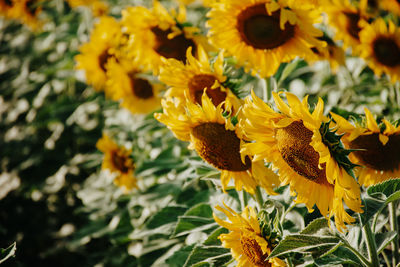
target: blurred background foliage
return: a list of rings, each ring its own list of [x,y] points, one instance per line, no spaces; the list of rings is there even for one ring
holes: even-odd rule
[[[15,21],[0,20],[0,54],[0,88],[1,92],[0,133],[1,174],[0,179],[0,238],[2,247],[8,246],[12,240],[17,241],[18,247],[17,258],[4,263],[11,266],[49,266],[60,265],[69,266],[78,262],[90,262],[84,251],[72,250],[67,247],[66,239],[73,230],[87,224],[89,220],[87,214],[78,211],[83,202],[76,195],[83,181],[97,169],[95,144],[104,125],[104,116],[100,106],[108,106],[103,97],[86,88],[85,84],[75,78],[73,58],[79,45],[78,36],[87,33],[90,29],[90,25],[82,23],[87,15],[71,11],[67,4],[62,1],[47,1],[44,10],[47,22],[43,31],[36,33]],[[95,251],[96,241],[86,249]]]
[[[81,74],[74,71],[74,59],[80,44],[88,39],[94,19],[89,9],[84,7],[73,10],[65,1],[45,1],[42,15],[46,21],[43,31],[35,32],[16,21],[1,19],[0,24],[0,155],[0,247],[7,247],[16,240],[17,248],[16,257],[4,263],[5,266],[92,266],[149,266],[157,260],[161,264],[168,255],[178,248],[185,238],[185,233],[174,239],[170,239],[178,216],[183,214],[196,203],[207,202],[212,194],[210,183],[190,179],[198,176],[197,169],[209,169],[166,129],[151,116],[134,118],[127,110],[119,110],[117,104],[106,100],[102,94],[96,92],[85,84]],[[94,146],[106,127],[121,139],[135,146],[136,174],[146,178],[147,190],[133,195],[123,194],[113,183],[110,174],[100,173],[102,155]],[[110,11],[120,15],[121,7],[133,1],[119,1],[118,5]],[[194,157],[194,164],[189,159],[182,162],[181,157]],[[159,183],[158,179],[169,180],[168,184]],[[208,229],[213,229],[217,226],[207,214],[213,225]],[[158,257],[168,252],[163,259]]]
[[[88,39],[95,19],[89,9],[84,7],[73,9],[63,0],[43,1],[43,18],[46,22],[42,30],[35,32],[15,21],[0,18],[0,238],[0,248],[6,248],[16,241],[17,245],[16,257],[5,261],[4,266],[186,266],[201,262],[206,266],[232,262],[229,250],[221,247],[217,236],[226,230],[219,227],[212,217],[212,206],[223,201],[231,207],[239,207],[243,196],[230,189],[227,194],[220,194],[219,172],[205,164],[195,153],[187,149],[187,144],[177,140],[168,129],[156,121],[151,114],[147,116],[134,116],[85,84],[81,73],[74,70],[74,58],[80,45]],[[346,66],[335,74],[330,71],[327,61],[309,65],[300,59],[283,65],[270,81],[274,88],[285,88],[299,96],[310,94],[312,103],[319,95],[325,100],[326,108],[344,114],[349,111],[362,113],[364,104],[380,116],[399,117],[400,97],[399,83],[392,85],[384,78],[377,79],[363,61],[357,58],[348,58]],[[140,190],[125,194],[113,184],[113,175],[100,169],[102,157],[95,145],[105,129],[120,143],[132,148]],[[238,95],[246,96],[252,87],[261,97],[265,89],[265,81],[246,74],[240,69],[227,65],[230,86]],[[316,211],[310,215],[303,205],[291,208],[290,219],[284,223],[285,230],[294,233],[321,215]],[[150,5],[152,1],[115,1],[108,1],[111,14],[119,18],[122,7],[128,5]],[[188,17],[195,25],[204,25],[205,7],[195,6],[188,11]],[[285,210],[289,208],[290,198],[286,188],[280,188],[287,193],[273,198]],[[167,6],[175,5],[170,1],[161,1]],[[308,260],[299,257],[299,264]],[[359,236],[355,229],[350,235]]]

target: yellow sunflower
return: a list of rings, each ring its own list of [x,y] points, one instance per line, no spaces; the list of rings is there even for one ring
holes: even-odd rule
[[[344,223],[350,223],[355,220],[344,209],[344,202],[352,211],[361,212],[360,188],[357,183],[348,173],[343,163],[350,163],[336,160],[344,156],[337,157],[335,151],[339,150],[340,138],[336,136],[327,127],[327,119],[323,114],[323,100],[319,99],[314,111],[310,114],[306,96],[301,103],[296,96],[290,93],[285,93],[289,106],[284,102],[277,93],[273,93],[274,100],[281,113],[277,113],[252,92],[252,100],[248,96],[242,112],[247,116],[240,123],[247,137],[255,142],[242,144],[241,152],[245,155],[250,155],[254,156],[253,160],[264,160],[272,163],[275,169],[279,169],[280,178],[283,184],[290,184],[290,189],[293,195],[297,195],[296,203],[305,203],[310,212],[315,204],[323,216],[335,216],[335,224],[340,231],[346,227]]]
[[[205,88],[207,95],[216,107],[217,106],[228,98],[237,108],[241,105],[239,99],[228,89],[223,87],[222,83],[226,81],[226,77],[223,74],[223,52],[221,51],[212,66],[210,66],[209,59],[204,49],[200,45],[198,48],[198,60],[192,56],[191,47],[188,48],[187,53],[187,62],[185,65],[180,61],[173,59],[169,59],[164,66],[160,67],[160,80],[171,87],[166,94],[167,97],[177,97],[183,101],[186,94],[192,102],[195,103],[201,104],[202,95]]]
[[[194,0],[176,0],[177,2],[181,4],[188,5],[196,1]]]
[[[118,21],[111,17],[102,17],[98,23],[95,26],[91,34],[89,42],[82,45],[80,49],[80,54],[75,57],[77,64],[76,68],[85,71],[87,83],[94,86],[95,90],[101,90],[104,88],[107,78],[106,74],[107,70],[106,66],[110,58],[116,57],[116,49],[120,44],[122,36],[121,27]]]
[[[398,16],[400,16],[400,2],[396,0],[379,0],[379,6],[383,9],[387,11],[391,12],[397,15]]]
[[[311,49],[315,55],[315,59],[310,59],[309,62],[313,62],[319,60],[328,60],[329,63],[331,68],[335,73],[339,66],[343,66],[345,63],[345,53],[343,49],[339,46],[330,38],[326,36],[325,36],[321,38],[320,39],[326,42],[328,46],[324,47],[316,48],[317,47]]]
[[[85,6],[89,7],[92,11],[94,16],[97,17],[99,17],[105,15],[108,11],[108,6],[105,2],[98,0],[66,0],[71,7],[74,8],[81,6]]]
[[[38,18],[38,16],[42,10],[40,5],[40,1],[28,0],[0,0],[0,12],[6,17],[11,19],[15,19],[28,26],[33,30],[37,30],[41,27],[42,23]]]
[[[196,2],[200,3],[204,6],[206,7],[210,5],[210,3],[215,2],[221,1],[219,0],[175,0],[179,3],[182,4],[187,5],[191,4],[195,2],[196,4]]]
[[[360,33],[361,44],[360,46],[361,56],[366,59],[367,63],[374,71],[379,77],[383,72],[390,76],[392,83],[400,79],[400,29],[391,21],[388,22],[388,26],[382,18],[379,18],[371,24],[366,25],[364,29]]]
[[[349,0],[331,0],[330,3],[325,5],[324,11],[327,13],[329,25],[335,28],[335,39],[343,41],[343,46],[346,48],[351,47],[353,54],[359,54],[358,46],[360,43],[360,39],[359,34],[368,19],[368,15],[364,9],[355,6],[350,3]]]
[[[172,58],[185,62],[186,60],[186,52],[189,47],[193,47],[193,52],[197,50],[197,45],[202,39],[194,34],[199,30],[193,27],[187,27],[183,25],[186,19],[185,11],[182,7],[179,14],[174,16],[167,11],[158,1],[154,1],[152,10],[150,10],[142,6],[130,7],[122,11],[122,23],[126,28],[130,36],[128,45],[131,57],[140,64],[143,65],[146,71],[153,71],[154,74],[158,74],[159,68],[163,63],[163,59]]]
[[[311,47],[323,47],[325,43],[317,39],[318,36],[322,36],[322,32],[314,27],[313,23],[318,22],[319,14],[316,10],[306,9],[300,4],[309,3],[310,1],[300,1],[281,0],[277,1],[265,0],[245,0],[241,1],[233,0],[224,0],[217,3],[211,4],[212,8],[207,15],[209,19],[206,24],[210,29],[208,33],[211,43],[217,47],[225,49],[228,53],[236,57],[240,65],[244,66],[245,70],[264,77],[273,75],[276,71],[282,62],[288,62],[298,56],[307,59],[313,56]]]
[[[385,119],[383,119],[384,129],[378,125],[370,111],[365,108],[366,125],[353,124],[337,114],[331,113],[337,124],[338,132],[344,134],[343,141],[346,147],[350,149],[362,149],[359,151],[355,151],[350,154],[350,159],[360,166],[355,168],[355,173],[358,177],[359,183],[365,186],[368,186],[379,183],[391,178],[396,178],[400,177],[400,157],[398,151],[400,151],[400,126],[395,126]]]
[[[116,101],[121,101],[121,106],[129,110],[134,114],[145,114],[151,112],[160,107],[160,96],[159,98],[160,91],[165,87],[160,83],[153,82],[140,72],[139,68],[137,67],[130,61],[122,59],[118,63],[115,59],[111,59],[107,64],[107,76],[108,78],[106,84],[105,92],[107,96]]]
[[[10,13],[9,15],[10,10],[12,10],[13,5],[13,1],[11,0],[0,0],[0,14],[3,16],[8,17],[6,18],[10,17]]]
[[[273,249],[272,246],[266,238],[262,236],[259,222],[255,210],[251,207],[246,207],[243,212],[239,214],[224,204],[225,208],[218,206],[214,207],[218,210],[224,213],[229,221],[224,221],[214,214],[213,215],[215,221],[220,225],[231,231],[227,234],[221,234],[219,237],[222,243],[223,247],[231,249],[231,253],[237,262],[239,267],[246,267],[251,266],[258,267],[273,266],[271,267],[282,266],[287,266],[284,262],[278,258],[271,259],[266,262],[265,260]]]
[[[381,15],[379,15],[380,9],[380,4],[381,0],[360,0],[358,4],[358,6],[361,11],[361,13],[366,14],[367,14],[368,17],[376,17]]]
[[[123,189],[123,190],[128,191],[134,188],[137,188],[137,181],[134,175],[134,170],[135,168],[131,158],[130,157],[132,151],[127,149],[123,146],[119,146],[105,134],[103,134],[102,138],[97,141],[96,147],[105,154],[102,163],[102,169],[111,171],[109,172],[118,173],[114,181],[115,184]]]
[[[155,118],[166,125],[175,135],[179,139],[185,141],[190,141],[189,149],[195,149],[201,158],[216,168],[221,171],[221,180],[223,191],[227,188],[229,182],[233,177],[235,184],[236,191],[240,191],[243,187],[247,192],[254,194],[254,190],[257,185],[263,186],[266,191],[270,194],[274,194],[273,189],[274,185],[279,185],[279,180],[276,174],[267,171],[262,161],[252,163],[249,157],[241,157],[240,150],[240,143],[243,142],[243,137],[239,128],[231,122],[231,118],[226,118],[222,115],[224,111],[240,118],[240,114],[238,110],[232,111],[232,105],[229,101],[223,102],[216,107],[208,96],[204,93],[202,97],[201,105],[192,102],[188,100],[185,104],[172,98],[162,101],[164,112],[155,114]]]

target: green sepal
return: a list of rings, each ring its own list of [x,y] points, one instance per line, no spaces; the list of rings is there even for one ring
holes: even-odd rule
[[[258,213],[258,219],[262,236],[266,239],[271,246],[272,247],[274,247],[279,243],[280,237],[279,231],[277,223],[279,223],[279,215],[277,209],[274,209],[269,213],[266,209],[262,210]]]
[[[355,179],[355,176],[353,172],[353,168],[360,166],[351,162],[348,156],[350,153],[356,151],[353,149],[346,149],[343,144],[341,140],[343,134],[340,135],[335,132],[337,131],[330,128],[329,127],[330,122],[323,122],[319,130],[322,138],[322,142],[327,146],[330,152],[332,157],[335,159],[339,166],[343,168],[347,173]]]

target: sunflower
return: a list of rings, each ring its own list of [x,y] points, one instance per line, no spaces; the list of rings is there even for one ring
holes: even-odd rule
[[[105,15],[108,11],[108,6],[105,2],[98,0],[66,0],[71,7],[74,8],[81,6],[85,6],[90,7],[95,17],[99,17]]]
[[[95,90],[101,90],[104,88],[107,78],[106,74],[107,70],[106,66],[110,58],[116,57],[116,48],[120,45],[122,37],[121,26],[113,17],[102,17],[99,22],[95,26],[90,37],[90,41],[81,46],[80,50],[80,54],[75,57],[77,64],[76,68],[84,70],[86,74],[87,83],[94,86]]]
[[[382,120],[384,127],[380,127],[369,110],[365,108],[366,125],[353,124],[337,114],[331,113],[337,124],[338,132],[344,134],[343,141],[346,147],[357,150],[350,154],[350,159],[360,166],[355,168],[355,173],[358,177],[360,185],[368,186],[379,183],[391,178],[396,178],[400,177],[400,156],[398,152],[400,149],[400,126],[395,126],[385,119]]]
[[[176,0],[177,2],[181,4],[188,5],[196,1],[194,0]]]
[[[130,35],[128,46],[131,51],[132,58],[142,65],[143,65],[146,71],[152,71],[158,75],[159,68],[163,63],[163,59],[172,58],[185,62],[186,60],[186,52],[189,47],[192,47],[195,53],[197,45],[201,38],[196,37],[194,32],[199,32],[197,28],[183,26],[186,19],[184,7],[180,9],[180,13],[176,16],[171,15],[158,1],[154,1],[152,10],[140,6],[130,7],[122,11],[122,24],[126,27],[127,31]]]
[[[18,20],[28,26],[34,30],[38,30],[43,23],[37,18],[42,10],[40,6],[40,1],[28,0],[0,0],[0,11],[5,17]]]
[[[10,13],[9,15],[10,10],[12,10],[13,5],[13,1],[11,0],[0,0],[0,13],[1,15],[6,17],[10,17]]]
[[[379,0],[379,6],[383,9],[387,11],[391,12],[397,15],[398,16],[400,16],[400,2],[396,0]]]
[[[278,258],[271,259],[266,262],[265,260],[268,256],[274,247],[270,244],[268,239],[262,236],[259,222],[255,210],[251,207],[246,207],[243,212],[239,214],[224,204],[225,208],[218,206],[214,207],[225,214],[229,221],[224,221],[214,214],[213,215],[215,221],[220,225],[231,231],[227,234],[222,234],[218,237],[221,241],[223,247],[231,249],[231,253],[232,255],[238,263],[237,267],[246,266],[253,266],[257,267],[272,266],[287,266],[284,262]]]
[[[243,188],[248,192],[254,194],[254,190],[257,185],[261,185],[270,194],[274,194],[273,186],[279,184],[279,180],[273,172],[264,172],[265,168],[262,161],[252,163],[249,157],[241,157],[240,150],[240,143],[244,141],[238,125],[234,125],[229,117],[224,117],[223,114],[230,113],[232,117],[240,116],[240,111],[236,110],[232,112],[232,105],[229,101],[223,102],[216,107],[208,96],[204,93],[202,97],[201,105],[187,100],[183,106],[181,101],[175,101],[171,98],[162,101],[164,112],[155,114],[155,118],[166,125],[175,135],[179,139],[185,141],[190,141],[189,149],[195,149],[201,158],[216,168],[221,171],[221,180],[223,191],[227,188],[229,181],[233,178],[235,182],[235,187],[238,192]]]
[[[206,7],[207,7],[213,2],[217,2],[221,0],[196,0],[198,1],[194,0],[175,0],[179,3],[184,5],[188,5],[193,3],[197,3],[196,2],[201,4]]]
[[[310,9],[305,9],[299,2],[284,0],[275,1],[267,0],[245,0],[241,1],[233,0],[224,0],[217,3],[211,4],[212,10],[206,15],[210,18],[206,24],[210,29],[208,34],[212,44],[219,48],[223,48],[230,54],[236,57],[240,65],[244,66],[246,71],[250,71],[254,74],[258,74],[264,77],[273,75],[276,71],[282,62],[288,62],[298,56],[306,58],[313,57],[311,47],[323,47],[325,43],[315,38],[322,35],[321,31],[313,27],[313,23],[317,22],[319,13]],[[310,1],[303,1],[301,2],[307,3]]]
[[[273,93],[274,100],[281,113],[275,112],[252,92],[252,100],[248,96],[242,112],[247,116],[240,123],[247,137],[255,142],[242,144],[241,153],[254,156],[253,160],[263,159],[271,163],[275,169],[279,169],[280,178],[283,184],[290,184],[290,189],[293,195],[297,195],[296,203],[305,203],[310,212],[315,204],[323,216],[330,217],[335,215],[335,224],[340,231],[345,228],[345,223],[350,223],[355,220],[344,209],[343,202],[354,211],[361,212],[360,189],[356,181],[349,175],[350,171],[344,166],[352,166],[345,154],[337,155],[337,151],[345,152],[340,145],[340,137],[336,136],[328,127],[327,119],[323,114],[323,101],[319,99],[314,111],[310,114],[306,96],[301,103],[296,96],[290,93],[286,93],[287,100],[290,105],[285,104],[277,93]]]
[[[332,39],[327,36],[324,36],[319,38],[327,43],[327,47],[317,48],[318,47],[312,48],[312,50],[316,56],[315,60],[310,58],[309,62],[313,62],[317,60],[328,60],[329,63],[332,70],[335,71],[337,70],[339,66],[343,66],[345,63],[345,53],[343,49],[335,43]]]
[[[400,79],[400,29],[391,21],[388,22],[388,26],[382,18],[379,18],[371,24],[366,26],[360,33],[361,44],[360,46],[361,56],[366,59],[367,63],[379,77],[384,72],[390,76],[392,83]]]
[[[204,49],[200,45],[198,48],[198,60],[192,56],[191,47],[188,48],[187,53],[187,62],[185,65],[180,61],[173,59],[169,59],[166,64],[160,68],[160,80],[171,87],[167,92],[166,96],[180,98],[183,102],[186,94],[192,102],[195,103],[201,104],[202,95],[205,88],[207,95],[211,100],[215,106],[228,99],[235,104],[236,109],[241,105],[239,99],[228,89],[223,87],[222,83],[226,81],[226,78],[223,74],[223,52],[221,51],[212,66],[210,66],[209,59]]]
[[[131,61],[122,59],[118,63],[115,58],[111,58],[107,65],[107,76],[108,78],[106,84],[105,93],[112,99],[116,101],[121,101],[121,106],[127,109],[133,113],[146,114],[160,107],[160,101],[159,92],[165,87],[159,83],[154,83],[141,73],[138,67],[134,66]]]
[[[331,0],[331,3],[325,5],[324,11],[327,13],[329,25],[335,28],[335,39],[343,41],[343,46],[346,48],[351,47],[353,54],[359,54],[358,46],[360,43],[360,38],[359,34],[365,24],[368,17],[365,8],[360,8],[353,5],[347,0]]]
[[[132,151],[127,149],[123,146],[119,146],[105,134],[103,134],[102,138],[98,140],[96,146],[100,151],[104,153],[104,156],[102,164],[102,169],[111,171],[109,172],[117,173],[114,183],[126,191],[128,191],[134,188],[137,188],[137,181],[133,174],[135,168],[131,158],[130,157]]]

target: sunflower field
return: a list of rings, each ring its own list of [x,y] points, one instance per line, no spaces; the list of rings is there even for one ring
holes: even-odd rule
[[[400,1],[392,0],[0,0],[0,266],[52,266],[225,267],[331,266],[400,267]]]

